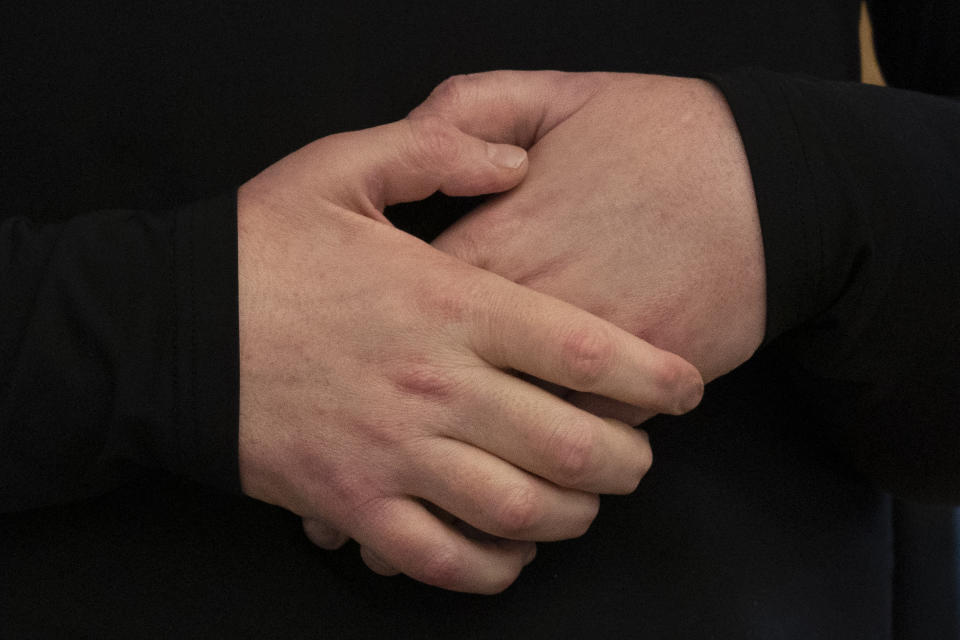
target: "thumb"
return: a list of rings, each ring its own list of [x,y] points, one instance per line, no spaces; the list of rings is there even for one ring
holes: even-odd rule
[[[334,135],[324,139],[328,152],[338,159],[335,170],[327,172],[326,177],[339,185],[358,185],[364,198],[376,211],[370,211],[368,207],[360,208],[369,216],[382,219],[383,208],[391,204],[421,200],[438,191],[451,196],[472,196],[505,191],[515,186],[523,179],[527,169],[526,153],[522,148],[507,144],[491,143],[463,132],[442,118],[423,115],[360,131]]]
[[[610,75],[602,73],[573,73],[554,71],[521,71],[504,70],[472,74],[452,76],[437,86],[426,100],[411,113],[410,117],[435,116],[450,122],[463,131],[486,140],[514,144],[528,149],[553,128],[578,110],[599,91]]]

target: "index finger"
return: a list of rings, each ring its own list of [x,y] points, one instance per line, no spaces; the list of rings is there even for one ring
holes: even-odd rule
[[[471,337],[475,353],[494,366],[504,369],[514,369],[577,391],[588,392],[660,412],[674,414],[686,413],[700,403],[703,392],[703,381],[698,369],[678,355],[658,348],[607,321],[560,300],[504,280],[508,286],[505,294],[483,310],[474,326]]]

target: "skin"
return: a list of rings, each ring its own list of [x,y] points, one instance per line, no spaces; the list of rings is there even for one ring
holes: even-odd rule
[[[535,552],[534,542],[582,535],[596,515],[599,494],[632,492],[651,463],[646,435],[618,421],[593,416],[511,373],[520,372],[560,385],[675,414],[691,409],[702,396],[702,379],[692,364],[578,308],[458,260],[384,223],[385,205],[424,198],[439,189],[451,195],[470,195],[508,190],[522,179],[528,166],[521,148],[486,143],[427,113],[381,127],[323,138],[288,156],[241,187],[238,197],[240,340],[240,409],[239,458],[242,487],[248,495],[303,515],[307,534],[322,546],[334,547],[347,535],[362,544],[363,556],[375,570],[395,569],[427,583],[454,590],[493,594],[507,587]],[[497,537],[466,536],[451,517]]]
[[[442,234],[433,245],[468,262],[574,304],[696,364],[706,382],[727,373],[749,359],[762,343],[766,317],[765,263],[756,201],[747,159],[736,124],[722,94],[709,82],[695,79],[633,74],[534,72],[497,72],[452,78],[415,113],[441,115],[471,133],[529,148],[530,170],[521,186],[484,204]],[[635,424],[651,413],[580,393],[568,396],[580,406]]]
[[[504,71],[453,77],[444,83],[411,115],[440,117],[473,135],[529,149],[530,171],[521,185],[479,207],[441,235],[433,245],[467,262],[581,307],[662,348],[680,354],[696,365],[707,382],[743,364],[758,348],[764,335],[766,298],[763,250],[756,202],[747,160],[737,128],[723,96],[708,82],[693,79],[627,74]],[[656,411],[592,393],[540,383],[588,412],[637,425]]]

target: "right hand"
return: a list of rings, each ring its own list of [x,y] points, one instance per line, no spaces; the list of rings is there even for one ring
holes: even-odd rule
[[[535,551],[533,541],[581,536],[596,515],[599,493],[629,493],[650,465],[651,453],[644,433],[612,420],[599,419],[508,373],[515,370],[567,387],[670,413],[680,413],[698,404],[703,382],[694,366],[574,307],[457,260],[382,222],[384,205],[423,198],[439,189],[453,196],[508,190],[522,179],[526,166],[498,166],[489,151],[522,151],[506,145],[489,145],[435,119],[408,119],[390,125],[323,138],[285,158],[241,187],[238,202],[240,308],[240,409],[239,458],[242,487],[248,495],[323,522],[360,542],[371,566],[391,566],[416,579],[453,590],[492,593],[508,587]],[[436,516],[434,506],[501,540],[469,539]]]

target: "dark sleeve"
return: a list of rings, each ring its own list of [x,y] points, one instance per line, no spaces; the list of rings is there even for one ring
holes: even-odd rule
[[[740,70],[713,77],[732,108],[747,151],[759,207],[767,268],[768,318],[766,344],[782,353],[784,365],[797,373],[797,404],[783,409],[809,414],[812,438],[820,426],[852,456],[856,464],[884,488],[905,496],[932,501],[960,502],[960,102],[952,98],[894,89],[784,75],[760,70]]]
[[[955,0],[867,0],[873,28],[876,53],[886,81],[889,85],[934,94],[960,96],[960,3]]]
[[[0,220],[0,449],[0,511],[22,509],[97,495],[144,469],[161,469],[237,492],[238,341],[235,194],[168,212],[112,211],[80,216],[62,224],[37,226],[18,216]]]

